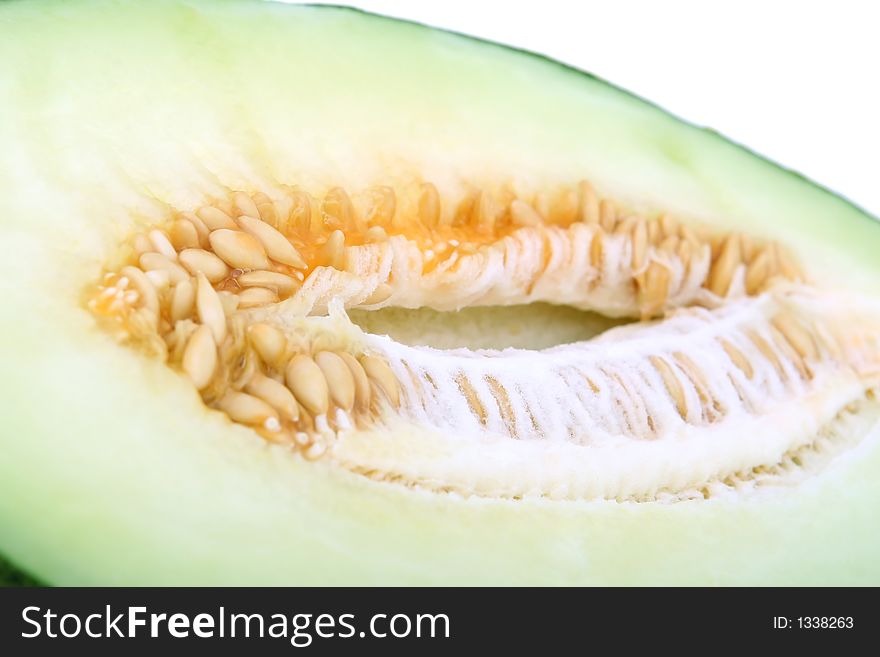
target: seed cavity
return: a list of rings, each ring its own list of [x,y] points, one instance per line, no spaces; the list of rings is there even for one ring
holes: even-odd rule
[[[812,438],[788,429],[781,408],[796,416],[810,398],[818,408],[815,435],[845,420],[842,404],[870,404],[880,364],[876,325],[816,292],[783,245],[736,232],[711,232],[698,223],[662,213],[650,217],[600,194],[589,182],[519,196],[507,188],[470,189],[459,198],[446,199],[432,182],[351,190],[335,187],[318,197],[295,187],[271,194],[237,192],[203,206],[170,211],[167,222],[130,237],[127,262],[86,292],[86,306],[121,339],[162,360],[188,377],[207,406],[310,459],[327,458],[368,476],[477,494],[654,499],[663,491],[703,490],[710,481],[753,481],[750,470],[724,463],[722,454],[710,463],[669,462],[653,479],[593,473],[592,485],[579,475],[570,481],[541,481],[536,469],[558,446],[560,463],[568,458],[566,449],[595,450],[598,458],[615,444],[623,455],[632,443],[666,445],[674,437],[702,451],[698,431],[739,432],[772,416],[782,428],[775,456],[752,445],[747,456],[770,472],[782,462],[805,461],[801,450]],[[525,304],[544,300],[642,322],[612,330],[590,341],[541,351],[448,353],[408,347],[357,331],[344,315],[344,307],[375,308],[388,305],[446,311],[468,306]],[[396,421],[432,428],[494,463],[480,442],[510,438],[509,467],[523,454],[522,474],[501,490],[486,482],[456,485],[455,462],[415,462],[404,472],[376,458],[391,447],[359,442],[388,433]],[[550,452],[526,452],[538,444],[549,446]],[[572,452],[573,464],[589,452]]]

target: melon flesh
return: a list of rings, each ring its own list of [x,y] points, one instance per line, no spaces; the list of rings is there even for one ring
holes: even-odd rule
[[[4,380],[0,406],[0,552],[44,581],[60,584],[878,584],[876,507],[880,501],[880,412],[869,400],[837,428],[852,440],[819,473],[765,495],[733,495],[671,503],[470,494],[372,480],[329,461],[307,462],[205,407],[191,383],[163,364],[117,344],[96,324],[82,297],[131,232],[166,219],[167,207],[192,209],[234,190],[272,190],[292,183],[314,191],[431,180],[446,199],[463,195],[465,185],[550,189],[584,177],[633,208],[666,211],[725,230],[740,230],[782,242],[794,252],[816,285],[875,300],[880,280],[880,225],[851,204],[705,130],[698,129],[592,77],[532,55],[417,26],[341,9],[292,7],[260,2],[131,2],[5,2],[0,11],[0,101],[5,117],[0,124],[0,255]],[[482,473],[498,464],[491,450],[467,458]],[[395,425],[386,436],[405,445],[411,428]],[[368,431],[353,446],[374,446]]]

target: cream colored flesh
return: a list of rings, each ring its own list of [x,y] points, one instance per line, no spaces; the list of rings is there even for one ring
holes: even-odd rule
[[[603,83],[538,58],[443,33],[349,12],[248,2],[6,3],[0,8],[0,104],[7,110],[0,127],[0,257],[0,326],[5,339],[0,472],[0,551],[53,583],[568,583],[877,583],[880,428],[875,401],[879,227],[847,202],[707,132],[693,128]],[[356,328],[344,308],[429,307],[440,309],[549,301],[657,323],[616,328],[591,341],[539,350],[477,355],[396,343]],[[278,203],[296,187],[319,199],[331,217],[347,212],[342,190],[382,217],[392,188],[402,216],[432,215],[432,201],[409,195],[429,180],[448,216],[478,189],[507,198],[507,215],[519,228],[464,254],[454,288],[425,266],[427,246],[395,225],[366,225],[357,242],[334,224],[313,253],[306,243],[283,244],[249,216],[275,228],[259,193]],[[633,239],[610,232],[599,260],[591,261],[592,222],[547,222],[558,193],[585,179],[627,211],[655,219],[666,212],[685,225],[786,247],[801,273],[750,293],[745,243],[721,242],[691,254],[691,270],[669,259],[668,275],[633,279]],[[87,304],[108,270],[128,279],[100,303],[138,311],[111,331]],[[263,377],[248,377],[247,358],[234,377],[216,377],[237,345],[255,345]],[[326,385],[343,371],[324,351],[361,364],[368,385]],[[219,289],[236,268],[246,276],[240,290]],[[488,203],[482,195],[472,220],[485,227]],[[251,330],[257,320],[285,335],[280,351],[269,330]],[[531,254],[530,231],[554,249]],[[232,203],[228,220],[202,207]],[[220,262],[178,247],[220,252]],[[174,340],[161,323],[183,321]],[[271,440],[280,425],[293,442]]]

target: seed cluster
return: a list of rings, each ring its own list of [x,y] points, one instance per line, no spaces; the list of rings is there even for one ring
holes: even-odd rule
[[[384,242],[399,234],[418,244],[426,272],[459,255],[474,254],[519,231],[582,225],[590,226],[589,262],[601,269],[610,240],[626,240],[630,281],[643,319],[663,313],[671,293],[672,261],[685,270],[701,256],[711,259],[701,283],[708,292],[723,298],[731,292],[735,272],[744,270],[745,293],[759,294],[777,277],[799,280],[801,274],[781,248],[737,233],[706,235],[666,215],[648,218],[624,210],[610,199],[600,198],[588,182],[524,200],[507,191],[478,190],[453,207],[444,207],[436,186],[425,182],[399,191],[382,185],[352,196],[340,188],[332,188],[320,199],[296,188],[270,198],[266,194],[238,192],[191,212],[177,212],[166,225],[142,232],[131,238],[128,264],[106,275],[89,295],[88,307],[115,327],[120,336],[161,357],[187,375],[209,405],[274,440],[286,440],[301,445],[308,456],[318,456],[327,446],[323,437],[375,416],[381,403],[400,404],[400,385],[385,361],[374,355],[328,350],[314,351],[292,342],[279,327],[266,322],[248,325],[246,310],[268,306],[295,295],[312,273],[324,266],[344,271],[352,248]],[[364,304],[386,303],[395,293],[393,280],[378,284]],[[655,366],[669,386],[671,380],[662,363]]]
[[[280,327],[265,322],[249,324],[241,310],[272,303],[297,291],[307,265],[291,242],[265,221],[242,214],[235,222],[218,208],[206,207],[194,215],[174,220],[167,230],[153,229],[133,237],[135,263],[105,275],[87,303],[91,310],[117,327],[120,337],[133,341],[186,374],[209,406],[221,410],[233,421],[253,427],[269,440],[297,445],[308,459],[320,456],[338,432],[369,421],[385,403],[399,404],[399,390],[386,362],[374,355],[328,350],[311,351],[299,341],[291,341]],[[250,197],[238,195],[237,202],[245,210]]]

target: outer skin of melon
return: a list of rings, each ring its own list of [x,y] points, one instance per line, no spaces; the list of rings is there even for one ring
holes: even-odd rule
[[[277,182],[318,187],[335,184],[354,188],[419,172],[430,180],[508,176],[538,184],[586,177],[626,198],[784,239],[823,277],[862,290],[880,290],[880,226],[847,202],[707,131],[685,125],[656,108],[591,77],[532,55],[417,26],[346,10],[292,7],[258,3],[9,2],[0,4],[0,294],[3,375],[0,404],[0,552],[47,583],[71,584],[880,584],[880,429],[810,482],[774,494],[678,504],[467,499],[376,483],[327,465],[306,463],[204,408],[191,384],[165,367],[111,341],[82,307],[80,294],[135,221],[159,220],[164,202],[188,209],[222,188],[259,189]]]

